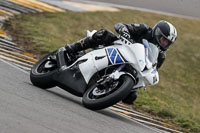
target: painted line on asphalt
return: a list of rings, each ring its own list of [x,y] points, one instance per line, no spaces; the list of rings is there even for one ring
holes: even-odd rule
[[[15,10],[1,6],[0,7],[1,10],[5,10],[5,11],[10,13],[14,15],[18,15],[21,14],[21,13]]]
[[[18,11],[22,13],[36,13],[36,11],[32,10],[29,8],[22,5],[17,4],[9,1],[7,1],[3,0],[5,1],[0,1],[0,5],[4,7]]]
[[[57,6],[64,9],[76,12],[97,11],[109,11],[113,12],[118,11],[120,10],[117,8],[105,6],[93,4],[86,3],[76,2],[70,1],[66,1],[50,0],[39,0],[56,6]]]
[[[22,65],[23,66],[31,68],[33,66],[27,63],[25,63],[16,59],[8,57],[0,53],[0,58],[1,58],[13,63]]]
[[[0,37],[0,42],[5,43],[9,45],[16,46],[17,44],[5,39],[1,39]],[[5,32],[5,34],[6,34],[6,33]]]
[[[112,12],[121,11],[117,8],[116,8],[105,6],[93,4],[86,4],[78,2],[67,1],[63,2],[69,5],[82,9],[86,11],[110,11]]]
[[[14,63],[11,63],[14,65],[20,68],[21,69],[26,70],[24,71],[30,72],[31,70],[31,68],[30,67],[22,66],[18,64]],[[29,72],[29,74],[30,74],[30,73]]]
[[[40,1],[53,5],[61,8],[67,10],[78,12],[83,12],[86,10],[79,8],[75,7],[66,3],[65,2],[65,1],[50,0],[40,0]]]
[[[4,33],[2,29],[0,29],[0,35],[7,36],[7,34],[5,32]]]
[[[119,113],[112,110],[111,109],[109,109],[110,111],[118,115],[120,115],[121,117],[128,119],[140,125],[141,125],[158,133],[164,133],[164,131],[163,130],[157,129],[158,128],[150,127],[151,126],[145,125],[144,123],[139,122],[133,119],[131,119],[131,117],[126,115],[123,115],[124,114]],[[168,133],[168,132],[165,132],[165,133]],[[109,107],[110,108],[110,107]]]
[[[4,10],[0,9],[0,15],[2,13],[8,16],[14,16],[14,14]]]
[[[30,61],[23,58],[22,58],[15,56],[12,55],[7,53],[1,52],[0,51],[0,55],[4,56],[5,57],[19,61],[30,65],[34,65],[35,63]]]
[[[26,0],[32,3],[30,4],[34,4],[32,5],[34,6],[48,12],[64,12],[66,11],[62,9],[51,5],[47,4],[46,3],[35,0]]]
[[[42,12],[42,10],[38,8],[34,7],[34,6],[30,1],[18,0],[8,0],[10,1],[18,4],[21,5],[25,6],[38,12]]]
[[[36,63],[38,60],[26,55],[20,53],[7,50],[0,48],[0,52],[1,50],[2,52],[10,54],[16,56],[20,58],[26,59],[32,62]]]
[[[3,60],[5,59],[0,58],[0,62],[1,61],[9,65],[10,66],[11,66],[17,69],[18,70],[19,70],[27,74],[28,74],[30,73],[12,64],[7,61]]]
[[[116,112],[121,114],[122,115],[126,116],[141,123],[148,125],[152,127],[154,127],[165,131],[177,133],[183,133],[179,131],[178,130],[178,129],[168,124],[155,120],[148,116],[139,115],[134,112],[134,114],[132,111],[128,111],[124,108],[120,108],[120,109],[117,107],[115,107],[119,105],[117,104],[115,105],[111,106],[113,107],[108,107],[112,110]]]
[[[0,42],[0,48],[10,51],[19,52],[26,52],[20,48],[19,48],[15,46],[8,45]]]

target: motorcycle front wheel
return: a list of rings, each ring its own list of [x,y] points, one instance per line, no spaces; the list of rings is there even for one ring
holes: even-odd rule
[[[31,70],[30,75],[30,79],[33,84],[34,85],[43,89],[46,89],[56,86],[55,82],[52,79],[52,77],[57,70],[56,56],[56,51],[55,51],[51,53],[41,59],[35,64],[34,65],[32,69]]]
[[[97,84],[95,84],[88,88],[86,92],[84,94],[82,99],[83,105],[87,108],[88,108],[92,110],[98,110],[106,108],[115,104],[120,101],[127,96],[130,92],[134,84],[134,83],[131,77],[127,75],[122,75],[121,77],[107,88],[103,89],[101,87],[101,89],[97,87]]]

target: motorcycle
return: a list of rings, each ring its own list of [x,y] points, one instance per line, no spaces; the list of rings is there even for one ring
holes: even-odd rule
[[[123,99],[130,93],[131,89],[134,89],[147,86],[148,85],[156,85],[159,81],[159,76],[156,67],[157,59],[159,51],[159,48],[145,40],[143,40],[143,43],[135,43],[128,39],[122,36],[118,36],[118,40],[114,41],[112,45],[105,47],[99,47],[86,52],[84,51],[77,52],[74,56],[69,56],[69,53],[64,52],[65,48],[63,47],[49,54],[41,59],[35,64],[31,70],[30,75],[30,79],[33,85],[37,86],[43,89],[47,89],[52,87],[57,86],[65,90],[74,95],[82,98],[82,102],[85,107],[94,110],[98,110],[106,108],[115,104]],[[92,36],[95,32],[88,32],[87,36]]]

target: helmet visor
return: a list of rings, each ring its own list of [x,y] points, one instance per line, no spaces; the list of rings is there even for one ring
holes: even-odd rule
[[[160,39],[160,45],[164,48],[166,49],[167,48],[173,43],[167,39],[166,38],[162,36]]]
[[[161,31],[159,27],[157,27],[155,31],[155,36],[157,40],[157,41],[159,44],[162,50],[167,50],[169,47],[173,42],[166,37]]]

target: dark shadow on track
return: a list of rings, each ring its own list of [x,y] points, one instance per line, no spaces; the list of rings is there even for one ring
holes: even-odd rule
[[[55,95],[60,97],[64,99],[72,102],[79,105],[83,106],[80,100],[76,99],[79,97],[75,98],[69,97],[64,94],[59,93],[52,90],[46,90],[47,92]],[[67,91],[66,93],[68,93]],[[69,92],[69,94],[70,94],[70,93]]]
[[[57,92],[53,90],[50,89],[52,88],[47,89],[47,90],[39,88],[40,87],[35,86],[32,84],[28,82],[26,82],[26,84],[30,84],[29,85],[34,87],[40,90],[40,91],[44,91],[48,93],[52,94],[61,98],[69,101],[76,104],[83,106],[80,100],[81,99],[77,99],[79,98],[75,96],[74,98],[72,97],[70,97],[66,95],[61,93],[62,92]],[[59,90],[61,89],[59,88],[55,88]],[[65,92],[69,94],[71,94],[67,92],[67,91]]]
[[[107,108],[105,109],[95,111],[94,112],[98,113],[116,120],[124,122],[132,125],[133,123],[133,121],[132,120],[122,116],[114,112]],[[84,108],[80,99],[80,97],[75,97],[77,96],[71,97],[70,97],[66,95],[61,93],[62,92],[57,92],[53,90],[50,89],[46,90],[40,88],[35,86],[36,88],[41,90],[42,91],[46,91],[46,92],[54,95],[59,97],[63,99],[71,102],[78,105],[82,106]],[[32,86],[34,86],[30,83],[26,83],[28,84]],[[89,111],[89,110],[92,111],[94,110],[92,110],[85,108],[86,109]],[[59,90],[61,88],[55,88]],[[66,93],[68,93],[67,91]]]

